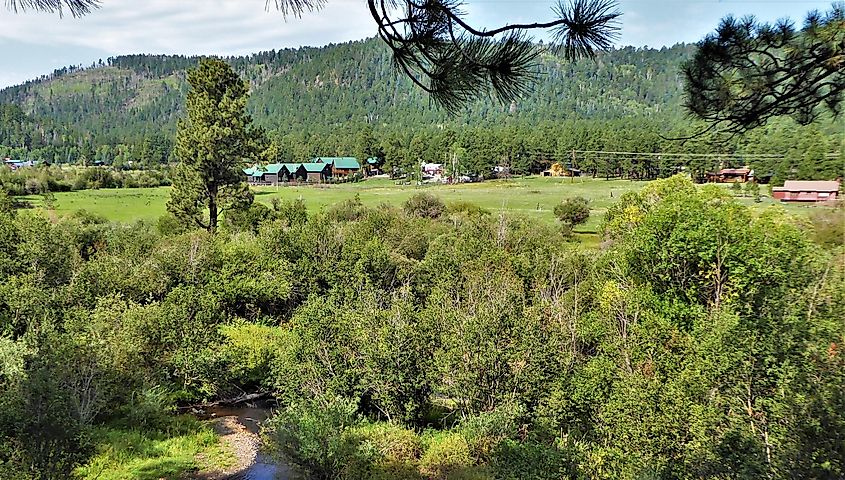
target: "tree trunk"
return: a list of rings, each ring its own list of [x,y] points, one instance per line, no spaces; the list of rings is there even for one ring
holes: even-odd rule
[[[209,210],[209,215],[208,232],[212,234],[216,232],[218,221],[218,215],[217,194],[216,190],[209,193],[209,200],[208,204]]]

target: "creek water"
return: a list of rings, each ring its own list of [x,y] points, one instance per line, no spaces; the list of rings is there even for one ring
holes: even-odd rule
[[[219,406],[205,408],[202,417],[209,418],[233,417],[252,434],[257,442],[262,426],[272,414],[272,408],[270,403],[264,401],[242,406]],[[259,449],[254,461],[245,469],[229,476],[227,480],[295,480],[293,474],[289,467],[279,463]]]

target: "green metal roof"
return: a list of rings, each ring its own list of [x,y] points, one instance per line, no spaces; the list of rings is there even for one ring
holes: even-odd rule
[[[281,170],[283,168],[283,164],[268,164],[263,166],[257,165],[252,167],[246,168],[242,170],[246,175],[251,176],[261,176],[265,174],[278,174]]]
[[[327,163],[317,163],[314,162],[310,163],[302,163],[301,165],[305,168],[306,172],[311,173],[316,173],[321,172],[325,170],[329,164]]]
[[[365,161],[369,164],[373,165],[378,163],[379,161],[380,160],[376,157],[370,157]]]
[[[356,157],[317,157],[312,159],[312,163],[321,163],[334,165],[335,168],[348,169],[360,169],[360,164]]]
[[[359,169],[361,168],[360,164],[356,158],[352,157],[342,157],[344,158],[339,158],[335,160],[334,165],[335,168],[346,169]]]
[[[269,164],[264,167],[264,169],[265,173],[276,174],[277,174],[282,170],[283,166],[283,164]]]

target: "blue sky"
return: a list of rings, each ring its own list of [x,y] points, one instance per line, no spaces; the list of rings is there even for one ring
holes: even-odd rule
[[[325,10],[302,17],[284,19],[279,12],[265,10],[265,0],[103,0],[102,8],[83,18],[75,18],[39,13],[13,14],[0,1],[0,87],[16,84],[70,64],[87,65],[110,56],[133,53],[202,54],[234,55],[287,47],[314,46],[374,36],[375,28],[363,0],[329,0]],[[807,11],[814,9],[827,10],[830,6],[830,1],[696,0],[620,0],[622,36],[618,44],[657,47],[683,42],[695,42],[714,29],[722,17],[729,14],[740,16],[751,14],[769,22],[786,16],[800,23]],[[465,0],[464,8],[470,21],[481,27],[494,27],[506,23],[549,20],[554,0]]]

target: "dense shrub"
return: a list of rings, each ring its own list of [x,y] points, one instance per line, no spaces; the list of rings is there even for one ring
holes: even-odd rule
[[[432,194],[426,192],[422,192],[414,195],[407,200],[403,205],[403,209],[407,215],[423,218],[435,219],[440,217],[446,209],[444,202],[438,197]]]
[[[678,176],[623,196],[609,211],[603,228],[608,241],[603,251],[571,245],[550,227],[520,216],[455,214],[449,222],[405,214],[395,209],[348,206],[307,215],[300,201],[273,207],[275,218],[238,232],[163,232],[148,224],[120,225],[87,215],[53,218],[37,211],[0,210],[0,460],[15,469],[36,465],[42,477],[65,478],[70,467],[87,460],[90,429],[121,419],[153,428],[173,407],[268,390],[284,407],[267,432],[267,441],[318,478],[725,478],[840,478],[845,456],[845,362],[841,349],[845,311],[845,266],[839,247],[812,243],[807,231],[779,208],[756,212],[731,199],[722,188],[699,187]]]
[[[275,217],[283,221],[289,226],[300,226],[304,225],[308,218],[307,210],[303,199],[297,199],[284,201],[274,196],[271,201],[273,209],[276,213]]]
[[[384,423],[367,423],[360,426],[351,428],[345,434],[350,441],[358,444],[359,478],[366,478],[372,480],[423,480],[418,468],[418,463],[422,448],[422,442],[418,435],[413,431],[394,424]]]
[[[577,468],[569,453],[553,444],[536,441],[521,441],[506,439],[496,444],[491,456],[491,468],[497,479],[506,480],[556,480],[564,478],[577,478]]]
[[[823,245],[834,246],[845,244],[845,200],[840,200],[831,208],[824,208],[816,210],[810,215],[810,219],[815,237],[816,242]]]
[[[481,216],[490,215],[490,211],[474,203],[466,201],[457,201],[448,204],[447,209],[450,214],[461,214],[469,216]]]
[[[490,480],[494,478],[492,473],[486,466],[478,465],[471,455],[470,447],[464,436],[456,432],[443,432],[429,435],[423,439],[425,450],[420,459],[420,472],[426,478],[432,480]]]
[[[358,445],[347,436],[347,429],[361,425],[362,421],[358,414],[354,402],[337,398],[319,400],[315,402],[291,405],[275,415],[268,426],[267,435],[276,453],[296,466],[310,478],[316,480],[346,479],[359,478],[354,476],[367,462],[359,458]]]
[[[42,194],[48,192],[63,192],[90,189],[125,188],[147,188],[165,186],[170,184],[166,167],[161,170],[120,170],[110,167],[90,167],[47,165],[23,168],[12,170],[4,166],[0,166],[0,185],[10,193],[14,195],[23,195]]]
[[[257,202],[244,209],[234,209],[227,212],[224,217],[224,226],[231,232],[257,232],[261,224],[266,221],[272,221],[276,217],[275,212],[265,205]]]
[[[358,220],[365,216],[366,213],[366,209],[360,199],[360,197],[357,193],[353,198],[345,200],[334,205],[327,210],[327,217],[333,221],[338,222],[349,222]]]
[[[560,221],[571,229],[587,221],[590,215],[590,210],[588,200],[582,197],[575,197],[566,199],[554,207],[554,214]]]

